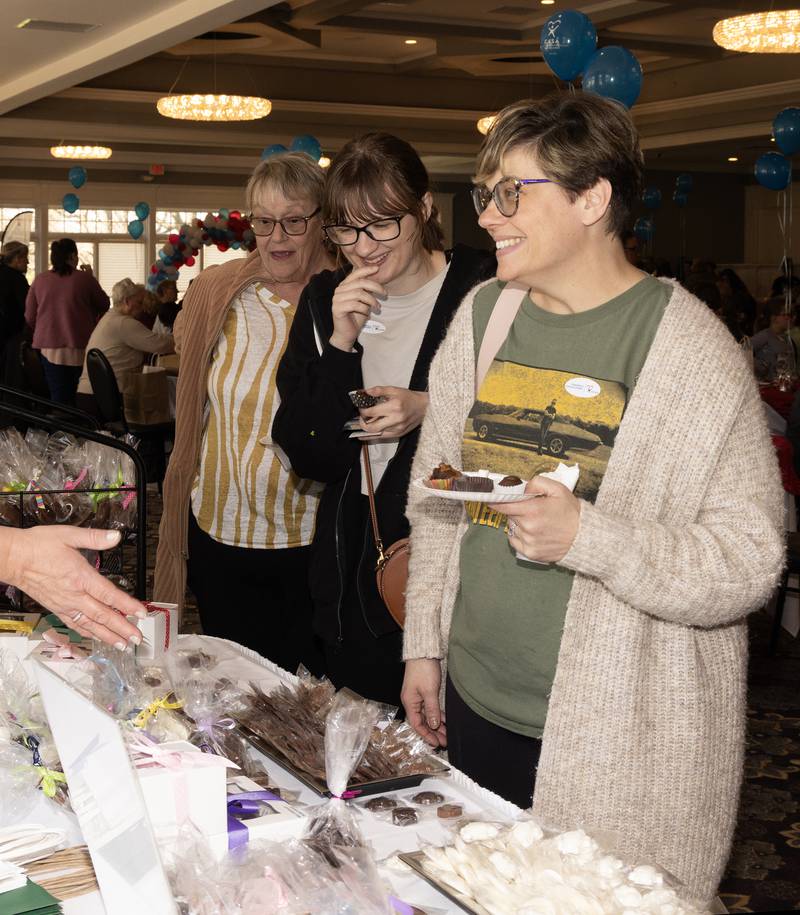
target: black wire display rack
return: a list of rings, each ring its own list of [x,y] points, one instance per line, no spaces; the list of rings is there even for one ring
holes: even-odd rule
[[[136,558],[133,594],[138,600],[146,599],[147,526],[146,489],[146,469],[142,458],[136,449],[127,443],[101,431],[95,418],[74,408],[48,401],[31,394],[0,385],[0,427],[24,425],[52,432],[63,432],[122,452],[131,459],[135,472],[135,481],[132,486],[121,487],[136,494],[135,526],[124,529],[119,548],[120,572],[122,551],[128,545],[134,545]],[[120,492],[120,487],[99,487],[81,488],[77,487],[72,489],[30,489],[18,492],[3,492],[3,499],[19,499],[19,528],[36,526],[35,522],[26,522],[25,500],[38,497],[81,493],[96,494]],[[108,552],[101,555],[101,571],[108,571]]]

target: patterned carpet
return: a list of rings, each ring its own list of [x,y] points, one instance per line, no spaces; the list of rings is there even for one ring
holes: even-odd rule
[[[745,779],[733,852],[719,894],[731,913],[765,913],[800,909],[800,689],[800,642],[783,633],[775,658],[768,657],[766,651],[771,622],[764,612],[750,617],[751,659],[749,677],[749,721]],[[152,484],[148,489],[148,596],[152,595],[152,573],[161,507],[160,495]],[[196,606],[189,594],[181,626],[183,632],[201,632]]]

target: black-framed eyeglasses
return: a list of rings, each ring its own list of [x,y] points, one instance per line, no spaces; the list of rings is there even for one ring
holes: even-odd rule
[[[257,216],[251,214],[247,217],[256,236],[265,237],[272,234],[278,223],[286,235],[293,236],[299,236],[306,233],[309,221],[320,213],[320,207],[317,207],[309,216],[288,216],[278,220],[267,217]]]
[[[482,214],[493,200],[500,214],[507,217],[515,215],[519,205],[520,190],[525,185],[532,184],[555,183],[549,179],[544,178],[528,179],[522,179],[514,177],[503,177],[490,189],[484,186],[477,186],[472,189],[472,198],[478,217]]]
[[[397,216],[382,218],[360,227],[344,224],[334,224],[324,225],[323,229],[328,239],[335,245],[339,247],[344,247],[356,244],[361,233],[365,234],[374,241],[380,242],[392,240],[400,236],[401,230],[401,221],[405,214]]]

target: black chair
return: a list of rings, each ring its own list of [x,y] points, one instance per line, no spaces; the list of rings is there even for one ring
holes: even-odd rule
[[[175,423],[139,424],[128,423],[125,416],[124,401],[113,368],[104,353],[96,347],[88,351],[86,358],[87,371],[104,428],[117,437],[130,433],[139,439],[145,462],[151,452],[155,465],[153,479],[147,482],[157,482],[160,493],[166,470],[167,456],[167,441],[174,441]]]
[[[800,593],[800,588],[791,587],[788,583],[789,576],[800,574],[800,532],[790,532],[787,536],[787,543],[786,564],[777,595],[771,635],[769,644],[768,653],[772,657],[775,653],[780,633],[786,595],[788,593]]]

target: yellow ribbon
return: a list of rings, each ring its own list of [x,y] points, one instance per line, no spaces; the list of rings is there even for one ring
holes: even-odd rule
[[[6,620],[0,619],[0,631],[19,632],[29,634],[33,632],[33,626],[28,622],[24,621]]]
[[[47,797],[52,798],[55,796],[57,789],[57,784],[66,784],[66,778],[64,774],[56,770],[52,770],[43,766],[32,766],[41,777],[40,786]]]
[[[149,719],[157,714],[160,709],[165,709],[170,710],[182,708],[184,704],[180,701],[170,702],[168,700],[172,693],[168,693],[162,697],[155,700],[141,710],[134,720],[134,727],[143,728]]]

